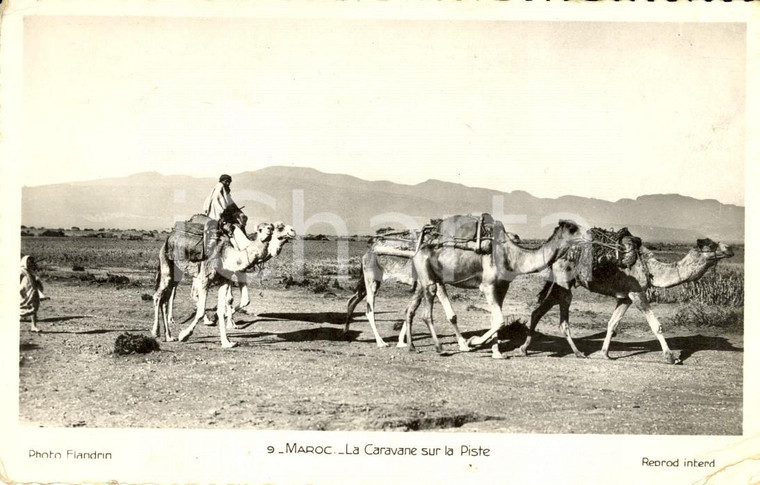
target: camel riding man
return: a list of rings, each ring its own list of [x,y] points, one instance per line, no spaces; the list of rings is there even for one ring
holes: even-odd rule
[[[219,177],[219,181],[204,202],[203,213],[218,223],[221,222],[222,213],[231,206],[236,206],[231,196],[231,189],[232,177],[227,174],[223,174]],[[250,242],[243,232],[232,225],[228,223],[223,223],[221,230],[229,236],[237,249],[245,249]]]
[[[224,174],[220,176],[219,181],[204,202],[204,214],[213,219],[219,221],[223,212],[230,206],[235,204],[230,195],[230,186],[232,182],[231,175]]]

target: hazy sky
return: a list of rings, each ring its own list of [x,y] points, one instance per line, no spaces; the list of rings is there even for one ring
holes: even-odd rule
[[[370,179],[414,184],[432,178],[507,191],[524,190],[543,198],[571,194],[614,200],[651,193],[676,193],[744,205],[745,117],[745,28],[738,24],[500,22],[463,21],[208,19],[197,18],[27,17],[24,30],[23,131],[24,184],[33,185],[124,175],[142,171],[209,176],[279,165],[303,166]]]

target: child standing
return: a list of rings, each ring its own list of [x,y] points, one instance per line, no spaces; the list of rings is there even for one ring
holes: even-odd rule
[[[43,286],[41,281],[35,273],[37,268],[33,257],[24,255],[21,259],[20,292],[21,301],[20,306],[20,317],[30,317],[31,321],[30,331],[35,332],[41,332],[37,325],[37,313],[41,300],[47,299],[43,293]]]

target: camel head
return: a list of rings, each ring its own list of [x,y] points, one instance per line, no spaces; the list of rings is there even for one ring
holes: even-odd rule
[[[271,241],[268,250],[270,259],[272,257],[278,256],[285,245],[296,237],[296,233],[293,227],[281,221],[278,221],[273,224],[274,229]]]
[[[559,220],[558,224],[549,240],[555,242],[559,251],[558,257],[562,257],[569,249],[581,244],[587,244],[591,241],[591,237],[589,233],[589,228],[583,227],[574,221],[568,220]]]
[[[262,242],[268,242],[272,237],[274,232],[274,228],[273,224],[269,223],[261,223],[256,226],[256,233],[254,239],[258,240]]]
[[[717,243],[708,238],[697,240],[697,248],[691,251],[697,251],[700,258],[717,261],[718,260],[732,257],[734,254],[732,248],[728,245],[724,243]]]

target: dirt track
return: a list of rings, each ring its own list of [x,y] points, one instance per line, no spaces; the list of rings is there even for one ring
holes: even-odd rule
[[[357,313],[351,328],[352,342],[343,341],[342,330],[347,289],[319,295],[302,288],[257,290],[251,299],[258,316],[238,315],[236,320],[246,328],[230,332],[239,347],[227,351],[220,348],[217,328],[200,326],[188,343],[162,343],[160,352],[122,357],[112,354],[114,340],[123,331],[148,334],[152,317],[152,302],[140,299],[149,289],[137,287],[53,282],[46,287],[54,299],[44,305],[40,326],[46,333],[29,334],[27,322],[21,323],[20,419],[23,424],[50,427],[128,427],[368,430],[455,430],[524,433],[727,434],[741,434],[743,336],[664,328],[672,349],[679,351],[684,366],[666,366],[657,343],[640,314],[631,312],[611,348],[612,362],[599,358],[605,322],[613,302],[606,300],[574,303],[572,310],[576,340],[589,359],[576,359],[556,330],[556,311],[549,313],[541,325],[531,356],[495,361],[487,350],[461,354],[438,306],[435,322],[446,352],[437,355],[421,321],[415,327],[416,354],[393,346],[378,350],[364,316]],[[399,320],[409,293],[389,287],[379,298],[379,328],[388,343],[395,344],[392,323]],[[484,332],[488,321],[475,294],[466,294],[453,302],[465,337]],[[189,287],[181,286],[176,315],[183,318],[191,313]],[[505,305],[505,314],[526,315],[526,303]],[[502,350],[513,349],[519,342],[503,341]],[[667,304],[654,308],[659,316],[669,311]]]

